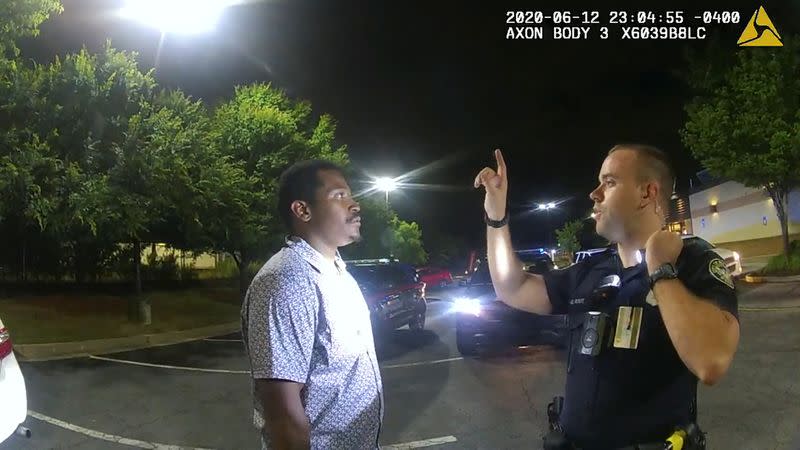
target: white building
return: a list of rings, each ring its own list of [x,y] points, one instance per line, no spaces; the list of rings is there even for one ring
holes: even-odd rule
[[[713,184],[689,195],[692,233],[716,245],[737,251],[744,257],[779,254],[783,251],[780,223],[772,200],[766,190],[747,187],[737,182],[726,181]],[[790,193],[788,211],[790,240],[800,239],[800,189]]]

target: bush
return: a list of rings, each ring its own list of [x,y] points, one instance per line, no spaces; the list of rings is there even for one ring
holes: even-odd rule
[[[168,254],[160,259],[156,258],[152,253],[148,257],[147,264],[141,266],[141,274],[143,280],[157,280],[161,281],[168,280],[175,280],[179,279],[179,273],[180,269],[177,260],[177,256],[173,254]]]
[[[800,274],[800,246],[796,245],[799,241],[794,241],[792,244],[791,254],[787,257],[784,255],[778,255],[771,257],[762,272],[767,275],[795,275]]]
[[[204,271],[203,278],[216,279],[232,279],[238,277],[238,269],[235,262],[232,258],[229,257],[220,259],[215,268]]]

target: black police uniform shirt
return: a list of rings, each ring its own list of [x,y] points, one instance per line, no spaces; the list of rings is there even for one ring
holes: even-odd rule
[[[568,314],[571,331],[570,346],[568,353],[564,406],[559,421],[568,439],[583,448],[613,448],[637,443],[663,441],[677,426],[694,420],[693,404],[696,397],[697,379],[682,362],[670,339],[650,288],[648,271],[644,262],[624,269],[615,250],[610,250],[586,259],[568,268],[549,272],[544,278],[554,314]],[[724,264],[711,245],[699,238],[684,240],[684,246],[676,263],[679,278],[688,289],[696,295],[712,302],[738,319],[738,304],[734,286]],[[583,316],[589,310],[606,312],[615,323],[619,307],[629,305],[643,308],[638,347],[634,349],[617,348],[612,345],[605,346],[597,357],[579,354]],[[619,275],[622,282],[618,295],[592,307],[588,306],[586,300],[604,277],[611,274]],[[607,332],[613,345],[613,325]]]

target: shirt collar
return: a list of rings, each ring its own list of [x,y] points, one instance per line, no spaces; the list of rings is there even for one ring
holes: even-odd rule
[[[300,254],[300,256],[315,268],[322,273],[329,274],[340,274],[346,269],[346,265],[337,249],[333,264],[301,237],[295,236],[287,236],[286,241],[286,246]]]

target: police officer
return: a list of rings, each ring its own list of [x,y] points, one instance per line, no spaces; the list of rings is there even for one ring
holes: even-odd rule
[[[543,276],[524,273],[512,249],[507,207],[508,176],[501,150],[495,150],[497,169],[483,168],[474,181],[475,188],[484,187],[486,194],[484,203],[490,273],[498,297],[511,307],[539,314],[567,314],[570,340],[563,407],[551,425],[554,430],[545,440],[545,448],[613,449],[622,448],[648,448],[648,444],[663,443],[678,428],[695,427],[697,379],[712,386],[728,371],[739,341],[738,307],[733,281],[710,244],[698,238],[684,239],[678,234],[664,231],[665,215],[675,178],[666,155],[654,147],[630,144],[613,147],[602,164],[596,189],[591,192],[597,233],[616,244],[611,250]]]

